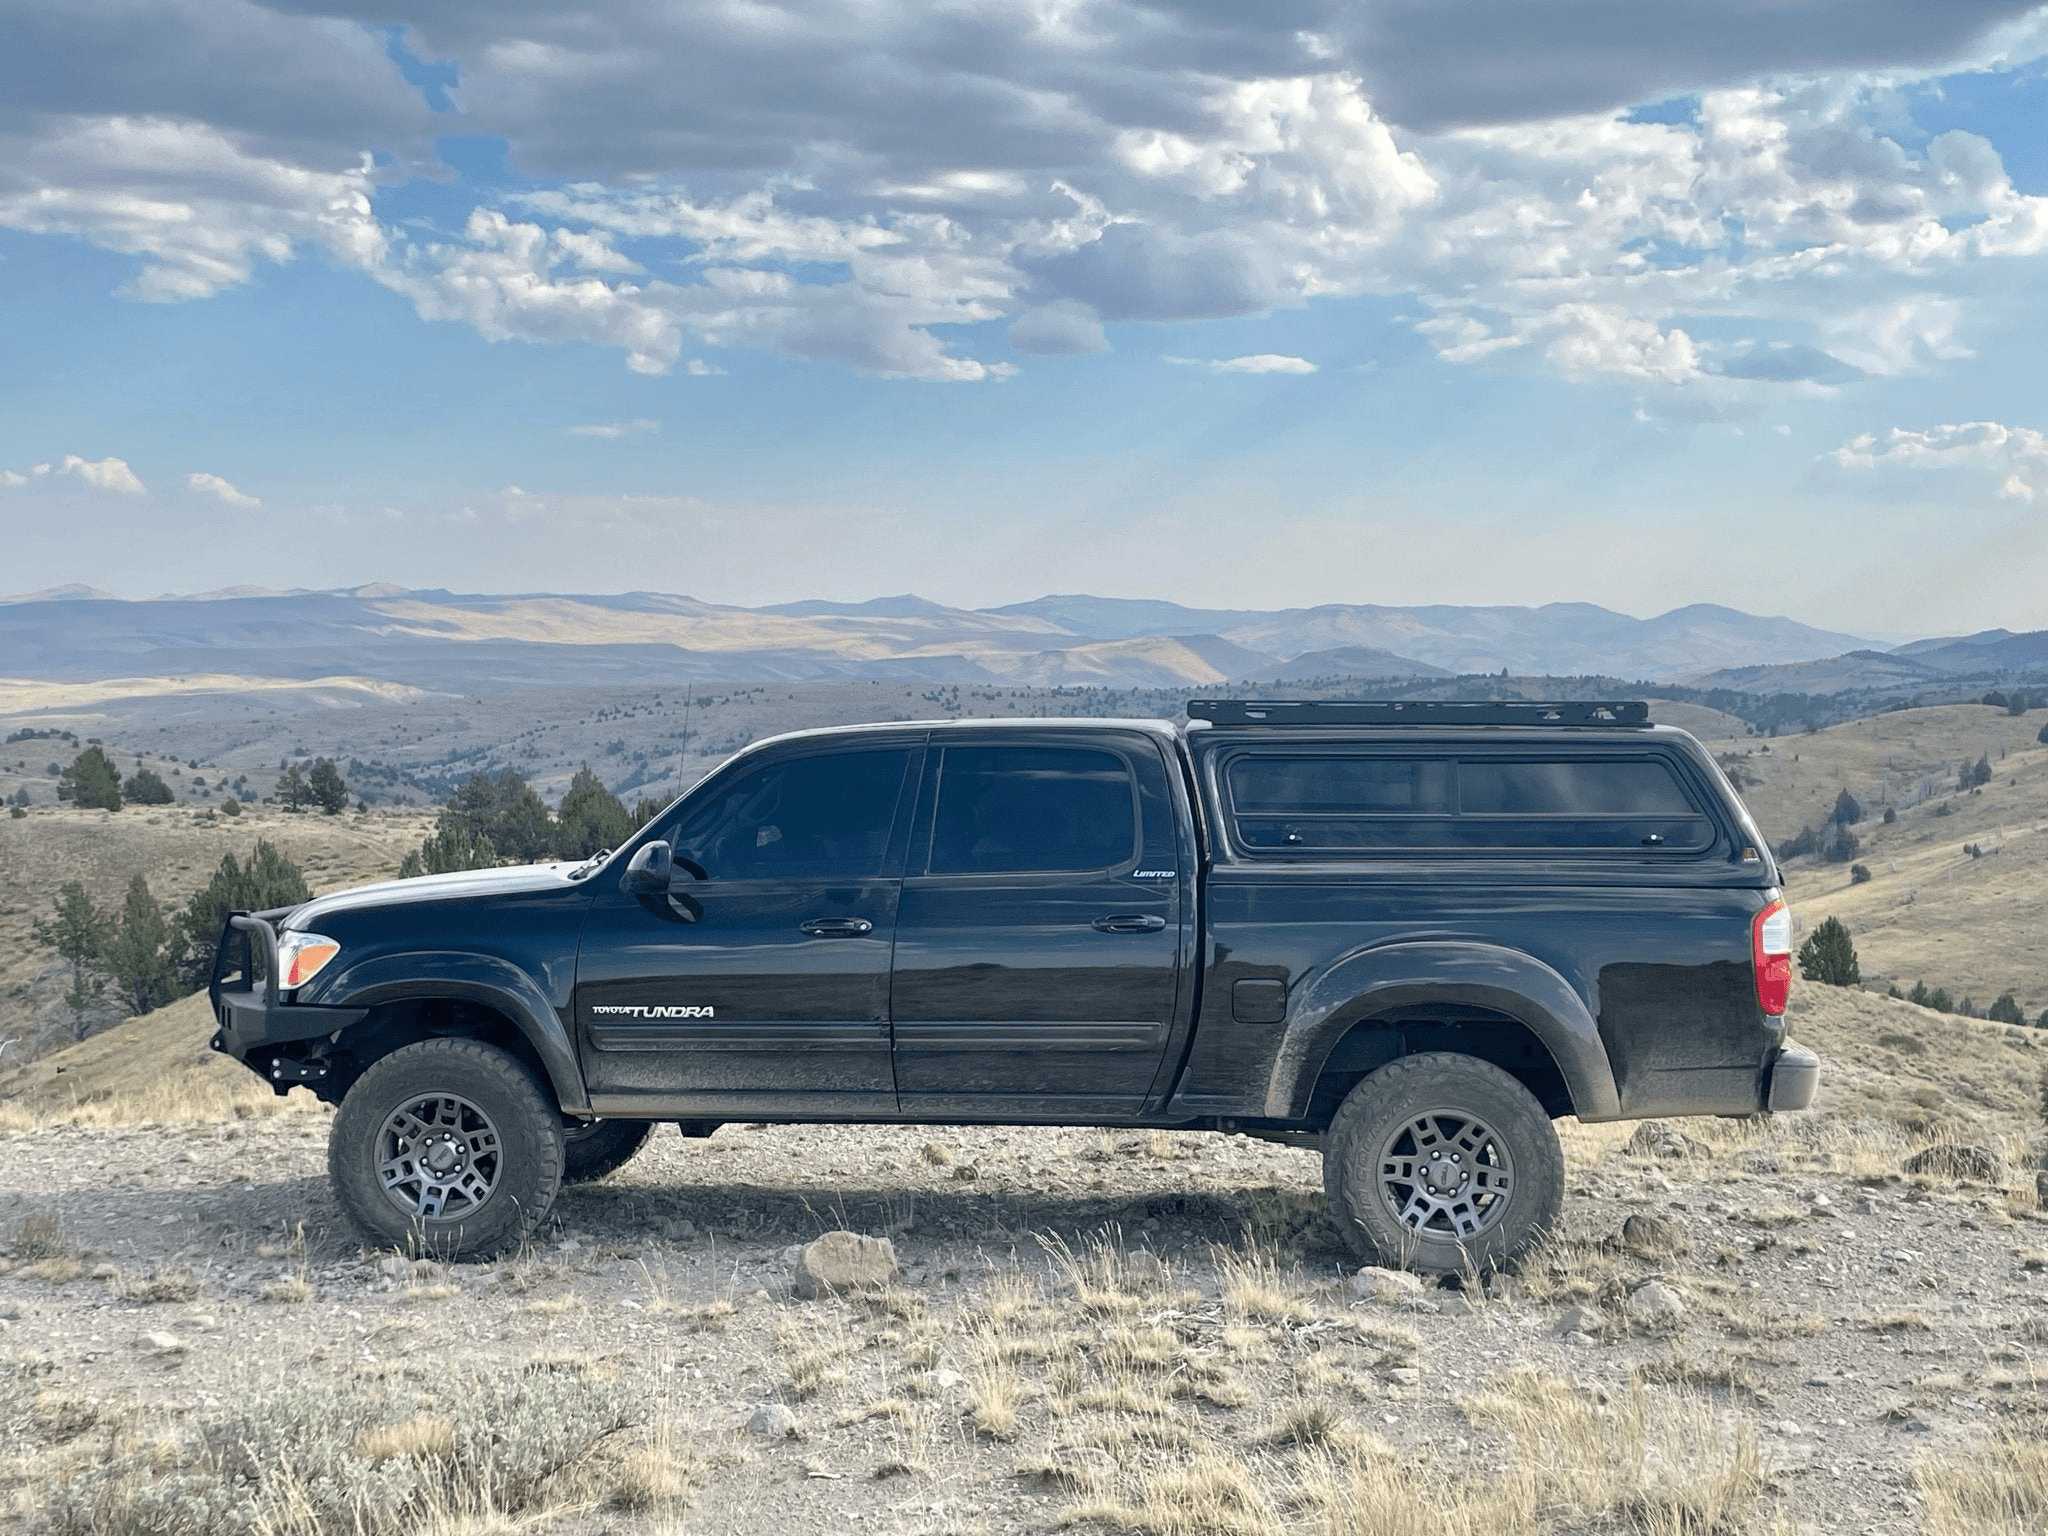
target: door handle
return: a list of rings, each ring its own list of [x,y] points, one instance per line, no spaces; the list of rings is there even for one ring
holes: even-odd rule
[[[1156,932],[1165,929],[1166,921],[1163,917],[1153,914],[1121,914],[1095,918],[1091,925],[1094,929],[1104,932]]]
[[[873,929],[873,923],[865,918],[814,918],[800,923],[800,931],[807,935],[815,937],[857,937],[869,934]]]

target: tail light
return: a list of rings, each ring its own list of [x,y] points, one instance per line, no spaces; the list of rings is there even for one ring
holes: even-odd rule
[[[1754,918],[1752,924],[1752,955],[1757,997],[1761,1011],[1767,1015],[1781,1016],[1787,1008],[1792,972],[1792,921],[1789,909],[1783,899],[1772,899]]]
[[[309,981],[338,954],[340,946],[336,941],[317,934],[289,932],[279,935],[278,949],[279,985],[285,989],[295,988]]]

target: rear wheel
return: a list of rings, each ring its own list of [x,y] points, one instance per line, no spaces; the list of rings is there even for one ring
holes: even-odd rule
[[[1564,1160],[1554,1126],[1532,1093],[1502,1069],[1474,1058],[1450,1053],[1428,1053],[1393,1061],[1359,1082],[1339,1107],[1325,1139],[1325,1193],[1333,1216],[1355,1254],[1369,1262],[1434,1274],[1486,1272],[1510,1265],[1559,1219],[1564,1195]]]
[[[654,1131],[654,1122],[645,1120],[615,1119],[572,1124],[564,1128],[564,1184],[576,1184],[597,1181],[609,1175],[637,1155]]]
[[[329,1148],[330,1181],[345,1212],[370,1241],[441,1259],[487,1254],[515,1245],[530,1235],[551,1206],[562,1179],[563,1145],[559,1112],[527,1067],[500,1049],[469,1039],[439,1038],[408,1045],[374,1062],[352,1086],[335,1117]]]

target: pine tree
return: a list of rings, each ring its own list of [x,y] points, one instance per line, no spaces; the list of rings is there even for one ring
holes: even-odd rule
[[[100,808],[118,812],[122,805],[120,776],[116,767],[98,744],[87,746],[59,776],[58,791],[59,801],[72,801],[82,808]]]
[[[1916,981],[1912,991],[1907,995],[1907,1000],[1913,1004],[1925,1007],[1931,1006],[1931,995],[1923,981]]]
[[[498,862],[497,851],[489,838],[472,832],[467,826],[458,823],[442,825],[425,839],[417,852],[407,855],[400,868],[400,878],[415,878],[422,875],[439,874],[494,867]]]
[[[1854,986],[1860,982],[1860,970],[1849,932],[1839,920],[1831,916],[1818,926],[1798,952],[1798,961],[1802,976],[1806,979],[1836,986]]]
[[[106,937],[104,960],[116,983],[124,1003],[135,1014],[146,1013],[173,1000],[178,994],[177,976],[166,949],[171,931],[161,908],[149,890],[144,876],[138,872],[131,880],[120,915]]]
[[[347,807],[348,795],[347,785],[336,765],[328,758],[318,758],[311,765],[307,780],[310,797],[328,815],[339,815]]]
[[[173,963],[182,983],[191,991],[207,985],[211,978],[216,945],[227,916],[236,911],[258,912],[299,905],[312,897],[300,868],[267,840],[258,840],[246,867],[237,861],[232,853],[225,855],[207,887],[193,896],[174,922]]]
[[[1860,822],[1864,815],[1863,807],[1845,787],[1839,793],[1830,818],[1838,825],[1846,826]]]
[[[495,776],[481,772],[475,773],[451,796],[437,823],[438,835],[460,829],[472,843],[477,839],[488,840],[496,853],[522,863],[548,858],[554,844],[555,828],[547,806],[516,771],[507,768]]]
[[[65,882],[53,902],[53,918],[32,924],[32,936],[38,944],[56,951],[60,959],[71,967],[72,986],[63,999],[73,1012],[74,1034],[82,1040],[86,1034],[86,1010],[104,993],[104,981],[90,973],[101,963],[106,943],[106,920],[95,910],[80,881]]]
[[[2025,1023],[2024,1014],[2012,993],[2008,991],[2001,994],[1986,1012],[1986,1017],[1991,1020],[2016,1025]]]
[[[279,779],[273,796],[287,811],[299,812],[312,798],[312,791],[304,776],[296,765],[288,766]]]
[[[588,859],[601,850],[618,848],[632,835],[637,826],[623,804],[606,789],[587,764],[581,767],[563,797],[557,814],[555,852],[566,859]]]

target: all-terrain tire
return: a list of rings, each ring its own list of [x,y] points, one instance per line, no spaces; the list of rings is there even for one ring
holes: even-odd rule
[[[1533,1093],[1497,1066],[1459,1053],[1425,1053],[1394,1060],[1357,1083],[1334,1116],[1324,1142],[1324,1179],[1329,1212],[1355,1254],[1366,1262],[1432,1274],[1482,1274],[1508,1267],[1558,1222],[1564,1198],[1564,1159],[1554,1126]]]
[[[335,1117],[329,1145],[330,1182],[344,1211],[370,1242],[437,1259],[483,1256],[515,1246],[529,1237],[549,1210],[563,1179],[563,1135],[560,1111],[527,1066],[502,1050],[472,1039],[436,1038],[405,1046],[373,1063],[351,1087]]]
[[[564,1127],[564,1184],[577,1184],[593,1182],[603,1179],[636,1156],[654,1132],[656,1122],[634,1119],[607,1119]]]

